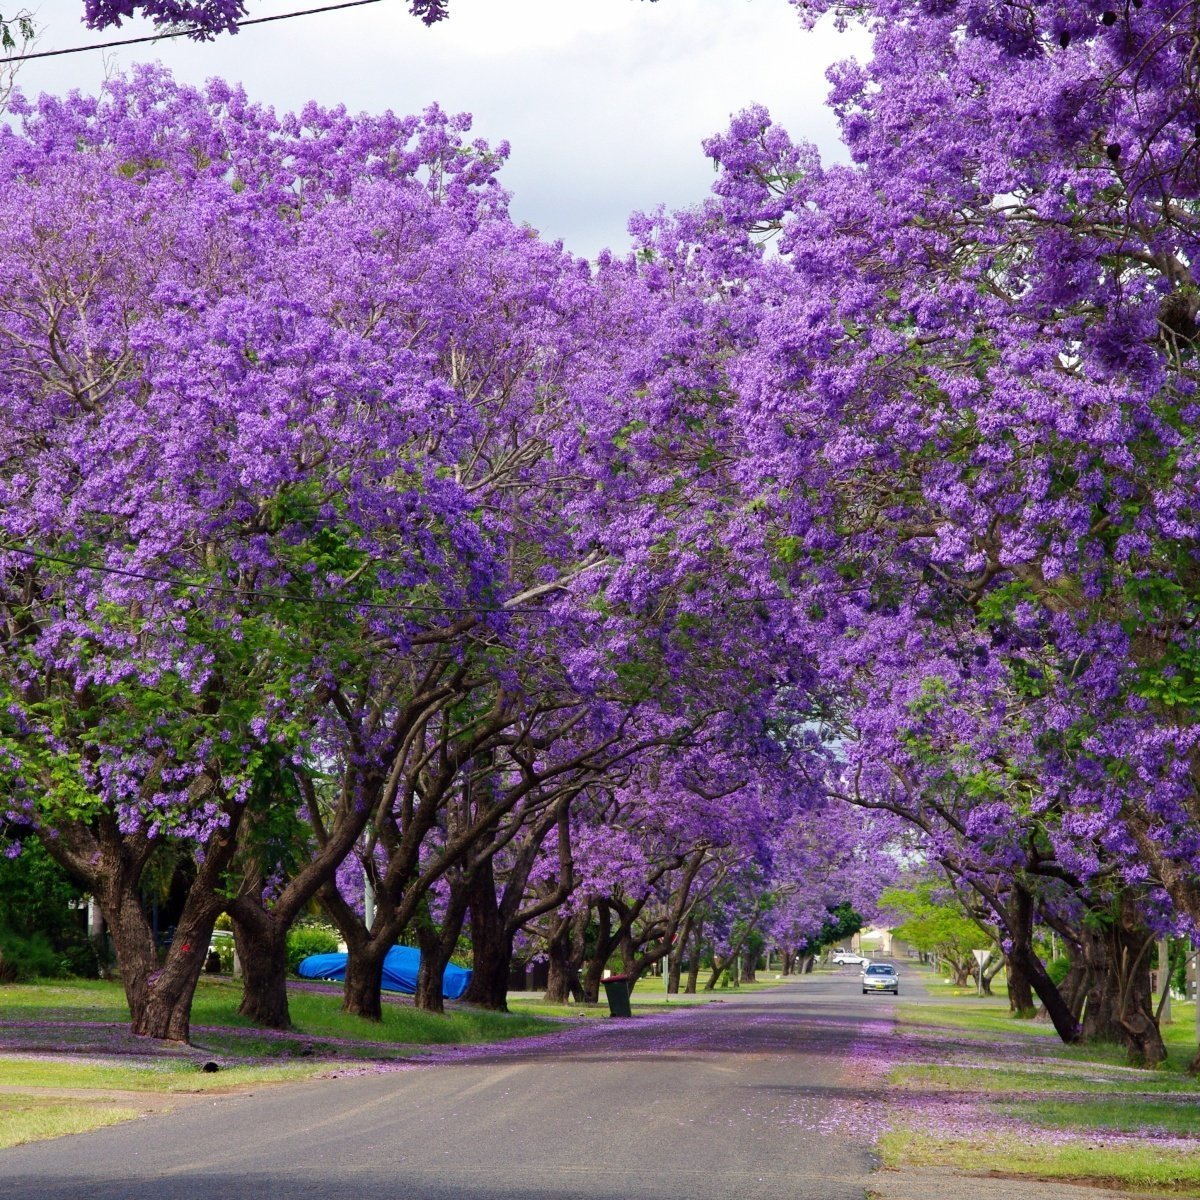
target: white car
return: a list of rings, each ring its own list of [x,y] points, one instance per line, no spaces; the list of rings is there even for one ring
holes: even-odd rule
[[[864,968],[862,979],[862,991],[864,995],[873,992],[885,992],[890,991],[898,998],[898,986],[899,976],[894,966],[888,964],[876,963]]]
[[[865,964],[871,961],[866,957],[849,950],[837,950],[832,955],[830,961],[835,965],[854,965]]]

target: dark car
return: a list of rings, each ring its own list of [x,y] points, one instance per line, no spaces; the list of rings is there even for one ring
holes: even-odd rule
[[[898,986],[899,976],[895,968],[889,964],[869,964],[862,973],[862,990],[864,995],[870,992],[890,992],[898,997]]]

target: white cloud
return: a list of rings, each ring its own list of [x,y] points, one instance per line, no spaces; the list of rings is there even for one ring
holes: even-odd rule
[[[514,213],[581,253],[592,255],[604,245],[623,246],[627,213],[664,203],[675,208],[702,198],[713,176],[699,144],[748,103],[762,103],[795,135],[815,141],[827,157],[839,154],[835,125],[824,105],[826,67],[835,60],[866,51],[862,33],[839,34],[827,23],[804,32],[787,0],[459,0],[452,0],[451,20],[429,30],[408,16],[405,0],[384,0],[378,5],[267,24],[201,46],[178,41],[122,49],[107,56],[111,68],[159,59],[185,81],[200,82],[214,74],[243,83],[253,98],[287,110],[312,99],[357,110],[416,111],[435,99],[447,110],[473,112],[476,132],[492,141],[509,139],[514,152],[502,178],[514,195]],[[27,92],[97,89],[105,74],[105,56],[91,53],[33,61],[23,66],[18,83]],[[140,22],[97,36],[80,27],[81,0],[44,0],[36,14],[45,31],[39,50],[137,35],[146,31]],[[310,6],[309,0],[250,2],[252,17]]]

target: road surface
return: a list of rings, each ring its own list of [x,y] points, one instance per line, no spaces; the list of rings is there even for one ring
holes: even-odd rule
[[[198,1100],[175,1111],[84,1134],[0,1152],[0,1196],[45,1200],[434,1200],[722,1200],[745,1194],[757,1200],[862,1200],[873,1164],[869,1149],[871,1063],[888,1030],[893,997],[861,995],[857,967],[698,1008],[678,1008],[628,1021],[592,1022],[531,1042],[449,1051],[436,1062]]]

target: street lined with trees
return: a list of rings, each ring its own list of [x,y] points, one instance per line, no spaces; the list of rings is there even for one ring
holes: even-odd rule
[[[1168,1054],[1149,977],[1162,945],[1194,936],[1200,913],[1195,346],[1199,336],[1196,11],[1147,0],[1125,7],[865,2],[797,5],[800,17],[864,21],[874,36],[874,57],[833,71],[831,101],[852,161],[829,165],[752,107],[704,147],[718,169],[712,196],[688,210],[634,216],[634,251],[586,264],[512,220],[501,181],[507,147],[470,138],[470,119],[441,112],[370,117],[316,107],[280,116],[219,80],[198,91],[151,67],[111,81],[101,97],[10,99],[15,124],[0,131],[0,421],[0,767],[6,853],[35,844],[103,911],[137,1034],[187,1042],[192,998],[219,918],[230,923],[244,974],[243,1015],[266,1028],[288,1027],[288,930],[320,911],[347,946],[346,1011],[378,1020],[383,957],[399,938],[421,947],[420,1007],[442,1010],[441,970],[458,955],[475,966],[469,1000],[502,1012],[515,966],[546,960],[550,996],[596,1002],[605,970],[695,991],[777,950],[791,969],[880,913],[904,918],[962,979],[1004,977],[1014,1015],[1045,1015],[1063,1042],[1117,1041],[1148,1067]],[[228,32],[243,8],[225,4],[91,6],[98,26],[134,13]],[[177,893],[170,944],[156,935],[147,890],[165,871]],[[446,17],[445,5],[413,5],[428,24]]]

